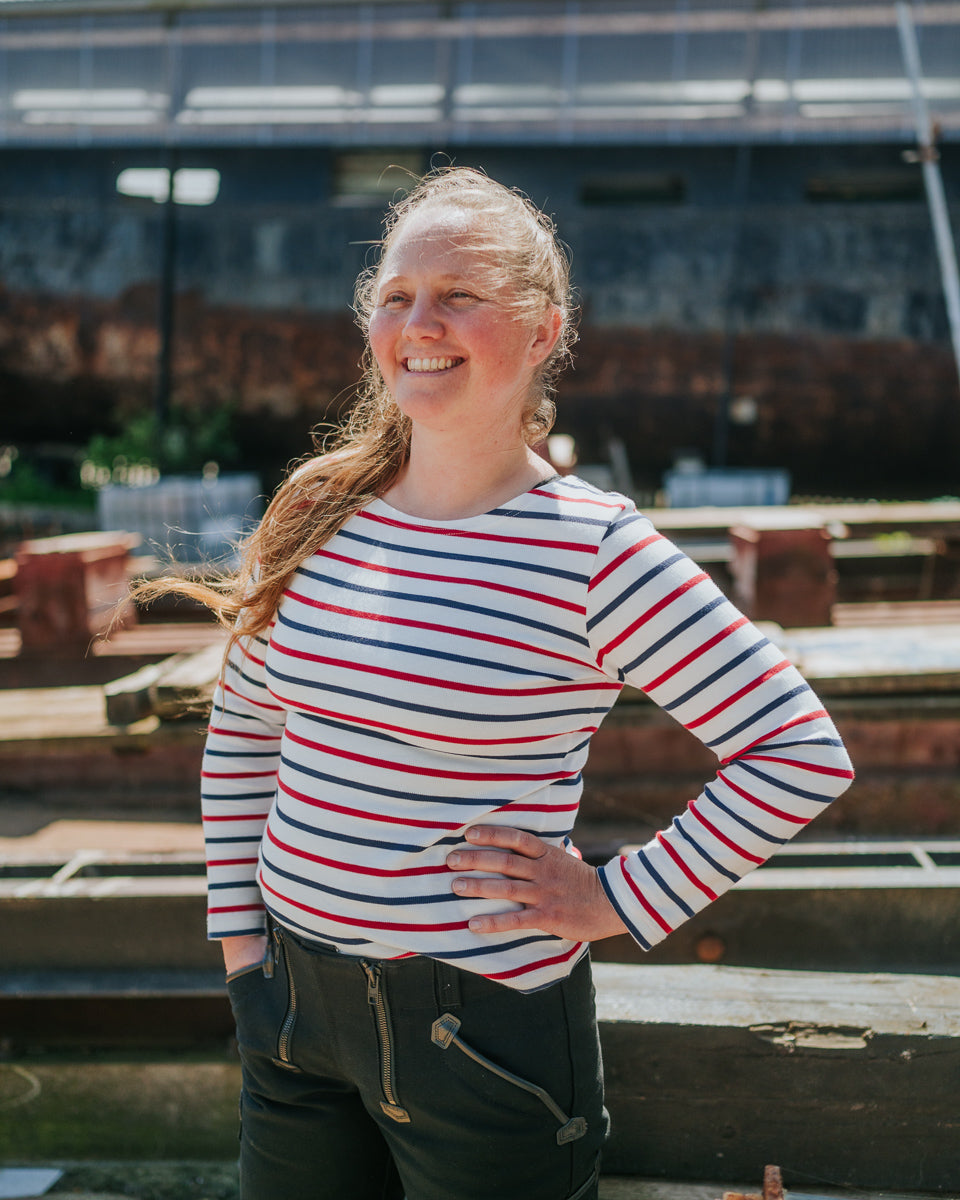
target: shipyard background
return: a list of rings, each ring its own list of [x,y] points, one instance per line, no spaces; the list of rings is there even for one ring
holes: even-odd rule
[[[203,940],[204,872],[196,786],[204,718],[223,643],[201,612],[157,607],[102,635],[130,574],[157,569],[168,548],[195,563],[223,550],[321,425],[349,404],[362,346],[348,305],[390,198],[431,164],[477,165],[548,210],[569,246],[583,314],[574,367],[560,383],[557,430],[575,442],[579,471],[633,494],[666,531],[738,597],[824,696],[858,767],[855,786],[798,841],[642,960],[621,938],[597,949],[596,974],[613,1125],[602,1200],[714,1200],[732,1185],[755,1192],[765,1164],[779,1162],[797,1199],[960,1196],[956,1086],[960,1047],[960,388],[925,176],[935,167],[953,229],[960,227],[960,6],[953,0],[897,4],[856,0],[463,0],[261,4],[250,0],[0,0],[0,1198],[50,1193],[147,1200],[233,1200],[237,1066],[217,949]],[[712,756],[640,694],[625,695],[594,738],[576,839],[589,861],[601,861],[667,822],[715,767]],[[915,31],[929,124],[919,138],[902,15]],[[201,496],[196,511],[147,517],[151,498]]]

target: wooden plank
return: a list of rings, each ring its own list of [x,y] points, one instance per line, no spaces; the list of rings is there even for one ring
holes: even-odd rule
[[[786,1178],[819,1179],[859,1188],[960,1190],[960,1117],[954,1100],[960,1069],[960,978],[745,970],[717,967],[653,967],[598,963],[595,972],[612,1132],[605,1158],[608,1171],[687,1179],[752,1178],[765,1163],[781,1164]]]
[[[884,1192],[954,1192],[960,1187],[956,1082],[960,1068],[960,978],[732,970],[715,967],[668,968],[596,964],[594,976],[612,1129],[604,1169],[619,1181],[607,1189],[605,1200],[716,1200],[732,1185],[751,1191],[769,1162],[780,1166],[791,1196],[823,1197],[842,1187]],[[163,1063],[163,1054],[145,1052],[141,1063],[97,1054],[97,1062],[17,1058],[43,1085],[17,1112],[18,1140],[50,1160],[58,1132],[60,1157],[115,1157],[142,1151],[134,1135],[138,1119],[167,1157],[229,1154],[227,1132],[235,1138],[236,1064],[222,1055],[203,1061],[180,1053],[169,1062],[170,1094],[156,1095],[149,1075]],[[218,996],[218,1016],[204,1015],[206,1033],[225,1042],[232,1022],[225,996]],[[213,1096],[201,1084],[214,1060],[227,1072],[221,1091]],[[157,1030],[156,1004],[140,996],[144,1035]],[[172,1020],[193,999],[156,998]],[[675,1190],[676,1179],[712,1192]],[[37,1006],[25,996],[19,1013],[24,1017]],[[84,1043],[88,1051],[96,1046],[95,1023]],[[57,1013],[65,1014],[66,994],[55,999]],[[76,1143],[64,1138],[63,1130],[76,1127]],[[131,1096],[137,1110],[127,1123]],[[33,1044],[44,1045],[40,1029]]]

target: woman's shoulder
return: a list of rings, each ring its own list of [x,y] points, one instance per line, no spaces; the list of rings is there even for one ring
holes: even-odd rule
[[[612,491],[605,491],[575,474],[556,477],[542,485],[542,491],[551,495],[566,512],[581,514],[586,518],[590,518],[614,525],[626,518],[640,518],[635,502],[627,495]]]

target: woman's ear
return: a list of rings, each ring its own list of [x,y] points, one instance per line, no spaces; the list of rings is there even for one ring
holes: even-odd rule
[[[547,359],[555,347],[561,332],[563,323],[563,315],[558,305],[550,304],[534,329],[534,335],[529,352],[531,365],[538,365]]]

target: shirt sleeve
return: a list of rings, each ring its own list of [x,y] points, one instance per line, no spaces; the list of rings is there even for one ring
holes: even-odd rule
[[[286,711],[274,701],[265,684],[266,637],[240,638],[232,647],[214,695],[203,759],[201,783],[201,799],[207,863],[208,899],[208,936],[213,939],[259,933],[265,929],[265,910],[256,878],[260,840],[274,796]]]
[[[639,851],[614,858],[598,871],[604,890],[636,941],[647,950],[776,851],[850,785],[854,772],[835,727],[814,692],[783,654],[723,596],[707,575],[630,506],[609,529],[599,550],[589,590],[588,633],[597,662],[604,673],[640,688],[718,755],[719,773],[671,824]]]

